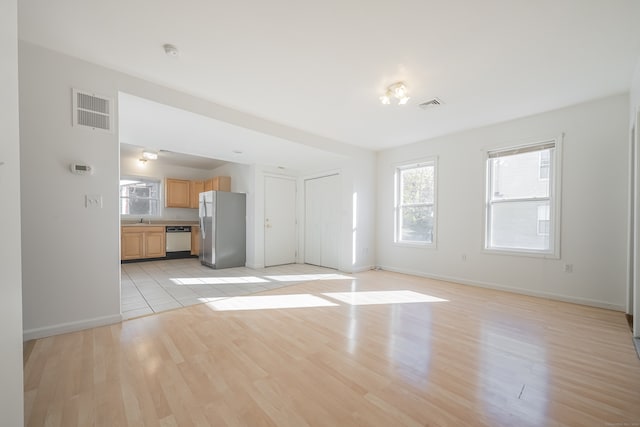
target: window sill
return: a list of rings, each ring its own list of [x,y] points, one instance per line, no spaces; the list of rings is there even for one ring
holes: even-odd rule
[[[517,256],[535,258],[547,259],[556,260],[560,259],[560,253],[555,253],[536,251],[517,250],[511,249],[504,249],[484,248],[483,251],[484,253],[496,255]]]
[[[394,242],[393,244],[394,246],[403,247],[415,248],[422,249],[436,249],[437,247],[435,243],[420,243],[400,242]]]

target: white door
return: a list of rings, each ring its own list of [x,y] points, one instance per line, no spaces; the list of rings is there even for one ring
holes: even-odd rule
[[[265,176],[265,266],[270,266],[295,263],[297,250],[296,229],[296,181],[293,179]]]
[[[324,177],[305,180],[305,263],[338,269],[339,265],[339,240],[340,182],[338,174]]]

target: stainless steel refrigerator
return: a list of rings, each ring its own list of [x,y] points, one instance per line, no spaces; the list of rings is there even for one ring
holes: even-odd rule
[[[245,266],[246,260],[246,194],[217,191],[208,191],[199,194],[200,240],[200,250],[199,257],[202,264],[216,269]]]

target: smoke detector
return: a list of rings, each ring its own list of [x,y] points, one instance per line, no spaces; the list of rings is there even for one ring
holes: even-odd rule
[[[177,57],[179,54],[177,47],[171,44],[164,44],[163,46],[165,53],[169,56],[173,57]]]
[[[444,102],[440,99],[436,97],[427,101],[420,104],[419,103],[419,108],[423,109],[427,109],[439,106],[444,104]]]

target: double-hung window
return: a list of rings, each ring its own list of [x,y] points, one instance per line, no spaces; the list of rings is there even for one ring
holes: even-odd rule
[[[123,177],[120,181],[120,215],[145,216],[160,216],[160,181],[147,178]]]
[[[487,179],[485,248],[489,250],[535,254],[552,257],[559,256],[559,177],[559,140],[551,140],[535,144],[491,151],[487,154]]]
[[[417,163],[399,166],[396,170],[395,236],[395,242],[428,246],[435,244],[435,226],[436,163],[435,159]]]

